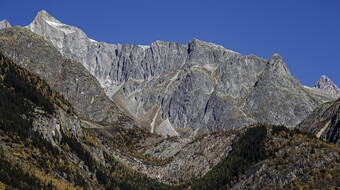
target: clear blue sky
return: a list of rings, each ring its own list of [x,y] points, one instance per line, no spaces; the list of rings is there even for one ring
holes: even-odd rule
[[[32,21],[37,11],[44,9],[64,23],[77,26],[84,30],[90,37],[98,41],[103,41],[113,43],[149,44],[156,40],[186,42],[194,38],[216,43],[243,54],[254,54],[267,59],[274,53],[280,53],[283,57],[294,76],[304,84],[311,86],[324,73],[340,85],[340,0],[230,0],[205,0],[120,0],[102,1],[48,0],[25,1],[21,0],[1,0],[0,19],[6,19],[15,25],[27,25]]]

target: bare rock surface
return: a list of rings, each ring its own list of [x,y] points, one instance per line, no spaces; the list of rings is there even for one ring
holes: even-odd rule
[[[127,114],[121,110],[108,98],[98,82],[81,64],[66,58],[62,56],[56,48],[37,35],[25,28],[19,27],[13,27],[0,30],[0,50],[6,55],[10,57],[18,64],[29,71],[38,75],[68,100],[76,110],[80,117],[87,120],[112,124],[118,121],[119,117],[123,117]],[[133,119],[131,118],[125,122],[126,126],[133,126]]]
[[[152,132],[173,136],[177,135],[174,131],[184,127],[192,132],[198,130],[208,132],[238,128],[257,122],[269,122],[275,124],[283,124],[293,127],[309,114],[318,105],[329,100],[334,100],[333,96],[327,95],[319,96],[311,90],[302,86],[290,73],[282,58],[276,54],[268,60],[257,57],[253,55],[245,56],[215,44],[194,39],[184,44],[173,42],[156,41],[148,46],[123,44],[110,44],[93,40],[87,37],[83,31],[73,26],[66,25],[51,16],[45,11],[41,11],[27,28],[40,35],[55,46],[64,56],[82,63],[99,82],[105,90],[107,95],[136,118],[150,117],[147,124]],[[155,107],[159,108],[154,115],[146,114]],[[156,120],[161,121],[151,123]]]
[[[0,29],[11,27],[11,25],[7,20],[4,20],[0,21]]]
[[[313,134],[317,137],[327,142],[337,144],[335,145],[340,146],[340,100],[338,99],[337,101],[329,102],[326,103],[321,105],[316,109],[304,120],[297,126],[297,129],[301,130],[301,131]]]
[[[328,77],[326,75],[322,75],[319,80],[313,87],[314,88],[320,89],[332,94],[338,95],[340,94],[340,90],[336,84]]]

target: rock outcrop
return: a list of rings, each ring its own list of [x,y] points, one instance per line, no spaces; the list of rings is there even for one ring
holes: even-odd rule
[[[324,75],[322,75],[319,80],[313,87],[314,88],[320,89],[335,95],[339,95],[340,94],[340,90],[334,82],[328,77]]]
[[[56,189],[60,190],[83,189],[166,189],[167,186],[149,178],[142,174],[128,168],[117,161],[106,150],[100,141],[86,131],[89,122],[80,120],[71,104],[37,75],[29,72],[13,62],[9,57],[3,55],[0,50],[0,151],[0,187],[4,189]],[[122,130],[127,129],[116,126]]]
[[[25,28],[18,27],[1,29],[0,37],[0,188],[17,189],[202,189],[297,189],[303,187],[314,189],[333,189],[340,186],[339,148],[303,133],[280,126],[258,124],[234,130],[220,131],[226,129],[240,128],[247,124],[258,122],[283,123],[292,126],[320,103],[335,98],[302,86],[292,77],[280,55],[274,54],[271,59],[265,60],[252,55],[245,56],[216,45],[195,39],[186,44],[157,41],[149,46],[127,45],[113,45],[92,41],[78,29],[61,23],[42,10],[29,28],[40,32],[49,42]],[[313,133],[331,143],[339,144],[338,114],[339,101],[324,104],[300,125],[299,129],[312,129]],[[77,60],[84,59],[84,65],[63,57],[60,52]],[[166,136],[190,136],[186,137],[164,137],[150,133],[157,133]],[[141,127],[135,127],[137,119]]]
[[[12,130],[20,128],[20,126],[10,126],[15,124],[19,125],[27,121],[26,125],[31,125],[33,129],[28,129],[30,126],[22,126],[28,128],[23,130],[32,130],[37,132],[41,135],[53,145],[60,143],[62,134],[62,130],[68,131],[76,137],[82,137],[83,135],[80,122],[71,104],[62,96],[36,75],[29,72],[15,64],[11,59],[3,55],[0,50],[0,74],[1,100],[1,125],[6,131],[6,127],[11,127]],[[11,119],[17,119],[14,123]]]
[[[333,146],[313,138],[309,138],[299,133],[295,133],[287,131],[281,131],[273,130],[274,134],[266,134],[270,136],[265,146],[270,155],[269,158],[253,165],[240,179],[231,189],[244,190],[277,189],[297,189],[301,188],[314,189],[331,189],[340,185],[339,181],[340,177],[339,160],[339,149]],[[330,178],[324,176],[326,176],[333,176]]]
[[[41,11],[27,28],[40,35],[45,39],[50,42],[65,56],[80,62],[95,76],[105,90],[107,95],[121,107],[129,112],[135,117],[147,122],[151,132],[160,131],[166,135],[177,135],[174,131],[184,127],[192,132],[198,130],[202,132],[207,132],[238,128],[257,122],[269,122],[275,124],[284,124],[290,126],[295,126],[313,110],[320,103],[334,99],[329,96],[318,96],[310,90],[301,86],[299,82],[292,77],[281,57],[275,54],[271,59],[267,60],[252,55],[244,56],[218,45],[194,39],[185,44],[170,42],[156,41],[149,46],[118,44],[111,44],[95,41],[87,37],[85,33],[76,27],[63,24],[51,16],[45,11]]]
[[[0,21],[0,29],[11,27],[11,25],[7,20],[4,20]]]
[[[124,117],[127,115],[121,110],[108,98],[98,82],[81,64],[65,58],[60,54],[56,48],[37,35],[25,28],[19,27],[13,27],[0,30],[0,50],[7,56],[11,57],[15,62],[31,72],[39,75],[42,79],[46,80],[48,84],[54,88],[68,100],[76,110],[80,117],[86,120],[91,120],[97,122],[102,122],[108,124],[113,124],[119,120],[119,117]],[[123,125],[130,127],[135,124],[130,116]]]
[[[313,134],[317,137],[327,142],[337,144],[335,145],[340,146],[340,98],[336,101],[332,102],[328,102],[319,106],[318,108],[314,110],[312,114],[311,114],[297,126],[297,129],[307,133]]]

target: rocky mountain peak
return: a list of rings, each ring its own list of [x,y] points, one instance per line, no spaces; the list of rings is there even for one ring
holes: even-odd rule
[[[236,52],[225,48],[222,46],[214,43],[208,42],[195,38],[194,38],[188,42],[188,46],[189,50],[188,52],[190,52],[194,50],[205,50],[209,51],[214,50],[219,50],[221,51],[230,53],[235,54],[240,54]]]
[[[60,23],[60,21],[59,21],[52,16],[45,10],[42,10],[38,12],[34,20],[35,21],[51,21]]]
[[[11,27],[11,24],[5,19],[1,21],[0,22],[0,29]]]
[[[44,10],[42,10],[38,12],[35,18],[31,24],[27,26],[30,29],[35,28],[39,28],[39,27],[48,25],[50,29],[57,30],[59,31],[57,32],[61,32],[65,34],[70,34],[78,31],[78,29],[76,28],[62,23],[51,15],[46,11]],[[56,31],[52,31],[54,32]]]
[[[278,72],[284,75],[288,75],[287,74],[290,76],[291,75],[289,70],[283,59],[281,55],[277,53],[274,53],[270,59],[269,60],[269,65],[270,63],[272,70],[271,68],[272,72]]]
[[[135,118],[142,118],[144,125],[153,132],[178,130],[185,131],[189,134],[194,131],[200,129],[211,132],[231,128],[235,129],[250,124],[258,122],[266,122],[295,126],[313,110],[317,104],[326,101],[322,98],[310,98],[298,81],[292,77],[280,54],[274,54],[271,59],[267,60],[254,56],[245,56],[216,44],[194,38],[187,43],[156,41],[147,46],[128,44],[111,44],[99,42],[89,39],[81,29],[57,22],[47,21],[45,22],[33,22],[27,27],[32,31],[52,43],[65,57],[81,62],[99,82],[105,90],[106,94],[123,109],[128,111]],[[273,103],[268,104],[267,97],[271,97]],[[45,12],[40,13],[44,18]]]
[[[338,94],[340,93],[340,89],[337,86],[328,76],[324,75],[322,75],[315,85],[312,87],[324,90],[333,94]]]
[[[65,53],[62,51],[65,44],[62,43],[62,41],[66,35],[69,36],[77,36],[81,39],[83,38],[87,38],[87,37],[84,32],[83,32],[79,29],[75,27],[64,24],[59,21],[52,16],[46,11],[42,10],[37,13],[37,14],[34,20],[27,26],[26,26],[29,30],[34,31],[39,35],[42,36],[49,41],[51,41],[57,48],[61,53]],[[67,46],[72,46],[72,44],[67,44]]]
[[[272,59],[281,60],[282,60],[282,56],[278,53],[274,53],[272,56]]]

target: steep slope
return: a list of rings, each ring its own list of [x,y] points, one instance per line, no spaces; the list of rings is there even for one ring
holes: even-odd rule
[[[264,124],[260,124],[239,130],[219,132],[202,136],[193,140],[186,141],[184,139],[174,138],[166,139],[155,143],[145,142],[139,144],[143,148],[142,154],[166,160],[155,165],[155,160],[148,164],[139,158],[125,157],[121,153],[112,151],[111,154],[122,162],[152,178],[156,179],[167,184],[172,184],[171,188],[176,189],[229,189],[233,186],[233,189],[288,189],[292,188],[331,189],[339,186],[340,172],[339,167],[340,149],[330,144],[328,144],[312,136],[280,126],[273,126]]]
[[[0,153],[0,187],[24,189],[204,189],[234,188],[235,189],[263,189],[299,187],[331,189],[339,186],[340,170],[339,149],[316,139],[289,130],[281,126],[256,125],[240,130],[221,132],[205,135],[195,139],[182,139],[175,137],[166,139],[146,133],[142,136],[139,128],[133,128],[127,129],[118,127],[104,128],[97,124],[98,128],[87,128],[92,123],[79,120],[71,104],[38,76],[14,64],[12,60],[0,54]],[[133,153],[133,149],[142,151]]]
[[[9,189],[111,189],[168,189],[169,187],[152,180],[141,174],[126,167],[117,161],[103,149],[100,142],[83,129],[84,125],[77,117],[71,104],[61,96],[39,77],[18,66],[0,52],[0,151],[0,186]]]
[[[320,89],[330,93],[332,94],[336,94],[336,95],[340,94],[340,90],[334,82],[328,77],[324,75],[322,75],[315,85],[312,87],[315,88]]]
[[[156,139],[148,138],[142,141],[140,141],[136,144],[139,148],[137,152],[140,154],[133,153],[127,156],[123,153],[111,149],[111,154],[118,160],[128,166],[150,177],[167,184],[175,184],[195,178],[198,178],[204,175],[213,167],[226,157],[227,157],[231,149],[231,146],[235,138],[237,133],[233,131],[224,131],[206,135],[193,139],[186,139],[175,137],[160,140]],[[103,139],[101,137],[97,139]]]
[[[20,64],[20,66],[4,55],[0,54],[0,123],[0,187],[24,189],[231,189],[279,189],[298,188],[331,189],[340,186],[340,160],[338,148],[307,135],[292,131],[284,127],[261,124],[231,131],[222,131],[223,129],[236,128],[259,121],[293,124],[328,97],[317,94],[303,87],[293,78],[279,55],[274,55],[269,61],[253,56],[244,56],[216,45],[195,39],[187,44],[170,43],[157,41],[149,47],[130,45],[116,45],[122,49],[113,52],[119,57],[118,64],[114,63],[109,68],[119,66],[118,73],[100,78],[102,72],[96,69],[92,71],[115,103],[109,100],[93,76],[79,63],[66,59],[49,43],[26,29],[15,27],[0,30],[0,50]],[[76,40],[82,35],[77,36],[77,28],[64,25],[42,11],[36,18],[44,24],[42,32],[55,33],[57,38],[48,39],[55,44],[70,35]],[[191,128],[195,133],[190,138],[174,137],[163,138],[136,127],[131,115],[139,118],[142,125],[152,132],[171,136],[191,134],[188,130],[178,128]],[[136,49],[146,55],[134,58]],[[106,43],[93,42],[83,35],[84,41],[102,45]],[[201,135],[201,132],[218,131],[218,132]],[[63,42],[59,48],[68,49]],[[100,68],[99,63],[92,68]],[[89,48],[80,51],[93,51]],[[69,49],[71,54],[76,49]],[[97,61],[104,57],[98,56]],[[38,74],[31,74],[28,70]]]
[[[24,28],[18,27],[13,27],[0,30],[0,51],[12,58],[19,64],[29,71],[37,74],[47,82],[51,86],[68,99],[79,115],[82,119],[92,120],[97,122],[110,123],[114,123],[119,120],[119,117],[129,117],[122,111],[107,97],[97,81],[81,64],[65,58],[50,44],[48,43],[39,36]],[[129,126],[135,125],[130,117],[124,125]]]
[[[244,190],[249,189],[333,189],[340,186],[340,163],[340,149],[321,141],[290,130],[282,126],[275,126],[257,125],[245,130],[243,130],[232,146],[232,150],[227,157],[201,178],[194,180],[183,186],[189,189],[240,189]]]
[[[44,174],[41,170],[47,163],[43,161],[48,156],[54,155],[58,157],[57,153],[62,149],[56,145],[60,143],[62,137],[62,133],[68,133],[73,136],[80,137],[83,135],[80,128],[80,123],[72,112],[72,108],[69,103],[36,75],[30,73],[16,65],[9,59],[0,54],[0,89],[1,87],[0,96],[1,99],[0,104],[1,111],[0,118],[0,138],[1,144],[0,163],[1,167],[0,181],[14,188],[40,188],[47,187],[48,183],[43,181]],[[68,184],[59,180],[54,180],[51,185],[61,184],[65,186]],[[45,179],[53,179],[52,175],[47,175]],[[69,176],[71,182],[73,178]],[[32,158],[34,155],[38,157]]]
[[[0,138],[1,146],[0,162],[1,168],[0,181],[8,187],[40,189],[44,189],[53,187],[58,189],[73,188],[97,189],[118,187],[125,189],[160,189],[175,188],[167,185],[163,185],[146,177],[146,175],[164,182],[176,182],[180,179],[185,180],[202,175],[227,155],[231,141],[235,136],[228,133],[210,135],[194,141],[187,139],[166,139],[146,133],[138,128],[105,127],[86,121],[79,120],[71,104],[50,87],[39,76],[32,74],[16,65],[8,58],[0,54],[1,88],[0,94],[1,100],[0,104],[1,110]],[[139,173],[131,169],[135,169],[143,173]],[[167,145],[173,145],[173,150]],[[98,128],[90,126],[95,124]],[[157,153],[163,155],[158,157]],[[164,146],[167,150],[162,150]]]
[[[304,132],[313,134],[317,136],[319,138],[327,142],[337,144],[335,145],[340,146],[340,98],[336,101],[332,102],[328,102],[324,104],[321,105],[316,109],[304,120],[297,126],[297,130],[298,129]]]
[[[201,133],[238,128],[257,122],[267,122],[295,126],[313,110],[318,104],[335,99],[329,95],[320,95],[309,89],[301,86],[291,75],[280,56],[274,55],[269,61],[252,55],[244,56],[218,45],[194,39],[185,44],[170,42],[156,41],[149,46],[112,44],[97,42],[87,37],[85,33],[76,27],[63,24],[45,11],[41,11],[27,28],[40,35],[45,39],[51,42],[64,56],[81,62],[97,79],[105,90],[107,95],[122,108],[130,112],[134,117],[139,118],[148,126],[150,131],[171,136],[179,134]],[[270,105],[266,100],[270,96]]]
[[[42,80],[36,75],[32,74],[13,63],[10,59],[6,57],[0,52],[1,74],[0,72],[1,86],[1,126],[3,130],[17,132],[24,136],[29,135],[28,131],[32,129],[25,129],[26,125],[33,127],[33,131],[38,131],[53,144],[58,140],[61,135],[60,126],[64,124],[64,129],[68,129],[76,136],[81,136],[80,123],[76,121],[76,117],[74,114],[74,109],[68,101],[61,96],[54,90],[48,86],[46,82]],[[46,130],[40,127],[44,125],[50,125],[50,129]],[[48,117],[53,115],[54,119]],[[18,126],[15,127],[16,122]]]
[[[291,127],[296,125],[299,121],[307,116],[320,102],[319,100],[305,89],[301,87],[300,83],[295,79],[291,75],[280,55],[276,54],[269,60],[265,69],[261,74],[255,84],[253,89],[246,98],[244,105],[245,113],[252,116],[261,122],[267,122],[275,124],[283,124]]]
[[[112,123],[106,124],[107,120],[95,123],[91,121],[81,120],[81,125],[87,129],[82,129],[96,138],[95,143],[90,144],[105,144],[98,150],[91,150],[96,154],[95,158],[101,159],[104,164],[102,151],[106,151],[109,155],[128,166],[140,171],[151,177],[161,176],[161,181],[176,181],[180,178],[189,179],[194,176],[202,174],[206,172],[223,158],[228,150],[223,148],[229,145],[230,138],[223,139],[217,142],[212,141],[221,137],[214,135],[209,137],[206,143],[191,146],[174,158],[174,161],[164,167],[157,167],[162,163],[167,163],[168,157],[157,157],[151,153],[158,147],[157,142],[162,141],[164,138],[150,134],[136,127],[124,127],[132,122],[129,116],[121,112],[121,115]],[[99,94],[104,91],[97,88],[94,80],[79,64],[63,58],[57,51],[46,42],[36,35],[25,29],[17,27],[4,29],[0,31],[0,48],[20,63],[20,65],[38,74],[57,90],[60,91],[71,104],[77,106],[75,112],[81,116],[81,119],[92,117],[86,112],[82,112],[82,106],[97,106],[94,101],[92,105],[87,105],[88,99],[81,100],[82,91],[86,97],[93,89],[84,90],[94,85]],[[143,151],[139,152],[140,148],[138,144],[140,141],[151,142],[155,141],[148,146],[149,154],[143,154]],[[193,139],[180,139],[178,145],[182,147],[189,143]],[[219,149],[206,148],[210,145],[214,145],[220,147]],[[197,157],[195,154],[210,155],[208,160],[205,156]],[[144,171],[137,167],[143,167],[148,168]],[[175,177],[179,171],[182,176]],[[197,162],[202,162],[205,164],[194,164]],[[172,140],[170,144],[176,144]],[[131,160],[136,164],[130,164]],[[197,146],[202,148],[196,150]],[[188,172],[188,167],[191,172]],[[220,150],[217,152],[213,151]]]

